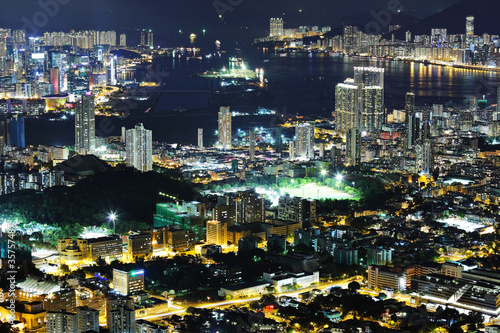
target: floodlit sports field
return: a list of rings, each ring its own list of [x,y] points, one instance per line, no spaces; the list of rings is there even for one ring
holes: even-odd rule
[[[324,186],[313,183],[309,183],[311,184],[304,185],[299,188],[284,188],[283,191],[284,192],[291,195],[296,197],[300,197],[310,199],[335,199],[333,200],[342,199],[356,199],[356,197],[352,196],[347,193],[340,191]]]

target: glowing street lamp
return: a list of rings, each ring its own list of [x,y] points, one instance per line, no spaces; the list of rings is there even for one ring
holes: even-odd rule
[[[343,175],[341,174],[337,174],[336,177],[335,177],[337,181],[342,181],[343,179]]]
[[[322,168],[321,173],[323,177],[323,184],[325,181],[325,177],[327,173],[327,171],[323,169]]]
[[[113,212],[108,215],[108,220],[112,221],[113,223],[113,234],[116,234],[115,230],[115,226],[116,214]]]

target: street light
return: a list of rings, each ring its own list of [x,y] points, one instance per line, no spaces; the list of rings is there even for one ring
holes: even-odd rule
[[[337,181],[342,181],[343,179],[343,175],[341,174],[337,174],[336,177],[335,177]]]
[[[327,173],[327,171],[323,169],[322,168],[321,173],[323,176],[323,184],[325,181],[325,177]]]
[[[115,230],[115,226],[116,214],[113,212],[108,215],[108,220],[112,221],[113,223],[113,234],[116,234]]]

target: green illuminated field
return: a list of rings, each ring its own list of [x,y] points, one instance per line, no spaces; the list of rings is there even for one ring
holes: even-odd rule
[[[345,192],[333,189],[332,188],[314,183],[308,183],[310,184],[303,185],[297,188],[284,188],[282,191],[293,196],[305,198],[310,199],[332,199],[336,200],[347,199],[358,200],[358,198]]]

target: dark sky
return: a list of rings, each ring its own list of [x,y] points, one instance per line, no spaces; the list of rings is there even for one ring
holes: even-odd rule
[[[130,41],[136,41],[138,34],[134,29],[151,28],[155,33],[155,43],[164,46],[175,43],[180,29],[184,32],[183,41],[191,32],[200,35],[203,28],[207,29],[207,39],[219,39],[224,42],[236,39],[243,40],[261,36],[267,33],[269,18],[276,16],[285,18],[285,28],[301,25],[335,26],[346,21],[352,21],[356,16],[369,14],[371,10],[379,10],[385,8],[391,3],[399,2],[406,14],[423,17],[441,10],[452,4],[459,2],[458,0],[249,0],[0,0],[0,26],[20,29],[24,22],[37,22],[39,27],[35,26],[40,33],[47,31],[63,31],[89,29],[112,29],[127,33]],[[64,3],[55,8],[50,5],[51,15],[44,16],[40,3]],[[229,6],[218,10],[214,7],[217,3]],[[222,20],[217,16],[224,11]]]

